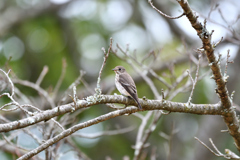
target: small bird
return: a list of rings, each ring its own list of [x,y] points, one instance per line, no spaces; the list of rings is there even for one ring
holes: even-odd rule
[[[115,80],[115,84],[119,92],[123,95],[134,99],[138,105],[139,109],[142,110],[142,107],[139,102],[137,92],[136,86],[131,76],[128,74],[123,66],[117,66],[113,69],[112,70],[116,73]]]

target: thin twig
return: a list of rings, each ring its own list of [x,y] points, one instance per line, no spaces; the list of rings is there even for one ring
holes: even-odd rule
[[[9,76],[9,74],[11,70],[7,71],[9,72],[7,73],[1,69],[0,68],[1,73],[2,71],[3,73],[7,78],[11,86],[11,96],[15,95],[14,94],[14,85],[12,81]]]
[[[199,69],[201,57],[201,54],[199,54],[198,58],[199,58],[197,66],[197,68],[194,81],[193,80],[193,79],[190,74],[189,72],[189,75],[193,83],[193,85],[188,101],[188,105],[190,105],[192,99],[193,93],[197,83],[199,75]]]
[[[76,86],[77,87],[80,83],[82,79],[82,77],[87,73],[84,71],[80,70],[80,74],[76,80],[68,87],[62,96],[61,101],[59,101],[58,105],[64,104],[62,103],[65,102],[67,98],[70,91],[72,91],[73,87]]]
[[[39,77],[38,78],[36,82],[36,85],[40,85],[45,76],[48,72],[49,69],[48,66],[44,66],[42,72],[41,72]]]
[[[199,139],[197,137],[193,137],[198,141],[212,153],[217,156],[220,156],[216,153],[203,142]]]
[[[215,152],[203,142],[196,137],[193,137],[198,141],[205,147],[213,154],[218,157],[224,157],[226,159],[237,159],[239,160],[240,158],[239,156],[238,156],[234,153],[227,149],[225,149],[226,154],[221,153],[217,148],[213,142],[211,138],[209,138],[209,140],[213,147],[216,151],[217,152]]]
[[[108,58],[109,54],[112,49],[112,46],[113,40],[114,39],[110,38],[110,45],[107,52],[106,52],[104,48],[102,48],[102,49],[104,53],[104,60],[100,70],[99,73],[97,84],[97,89],[99,89],[101,95],[100,83],[101,79],[101,75],[104,67]]]
[[[163,16],[170,19],[176,19],[180,18],[186,14],[184,13],[183,12],[180,16],[174,17],[168,15],[159,10],[153,5],[152,0],[148,0],[149,3],[152,7],[154,9]]]

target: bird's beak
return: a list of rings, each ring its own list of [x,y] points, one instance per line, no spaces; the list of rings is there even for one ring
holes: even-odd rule
[[[112,69],[112,71],[116,71],[118,69],[113,68],[115,69]]]

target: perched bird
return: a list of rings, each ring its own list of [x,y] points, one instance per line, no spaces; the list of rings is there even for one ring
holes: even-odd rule
[[[112,70],[116,73],[115,80],[115,84],[118,90],[122,95],[133,98],[136,102],[137,103],[140,110],[142,110],[142,107],[139,102],[137,92],[136,86],[132,78],[126,71],[124,67],[120,66],[117,66],[113,69]]]

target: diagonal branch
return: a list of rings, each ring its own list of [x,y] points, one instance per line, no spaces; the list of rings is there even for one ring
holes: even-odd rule
[[[197,31],[197,35],[198,35],[202,42],[205,53],[207,56],[209,63],[209,65],[211,68],[215,82],[217,86],[217,92],[221,101],[225,113],[223,115],[224,120],[227,125],[228,129],[229,132],[232,136],[235,142],[237,148],[240,152],[240,140],[239,125],[236,113],[233,109],[232,104],[232,102],[227,90],[226,83],[224,80],[224,76],[222,75],[220,67],[219,62],[215,56],[214,53],[214,47],[215,45],[211,42],[211,38],[213,31],[210,34],[206,28],[206,21],[205,21],[203,26],[198,20],[198,18],[191,9],[187,0],[178,0],[178,2],[181,6],[184,11],[186,16],[189,20],[193,28]]]

